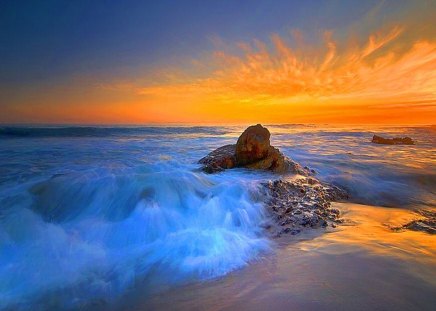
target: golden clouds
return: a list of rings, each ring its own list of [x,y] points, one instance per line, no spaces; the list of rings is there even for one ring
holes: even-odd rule
[[[275,34],[267,41],[253,40],[249,42],[242,42],[211,52],[209,57],[191,61],[193,67],[202,69],[194,75],[179,68],[160,69],[135,79],[89,86],[73,85],[65,91],[53,90],[31,98],[32,102],[25,116],[27,120],[80,123],[150,123],[154,122],[225,123],[248,123],[257,122],[280,123],[434,123],[436,119],[436,41],[422,38],[413,40],[405,34],[405,27],[396,26],[373,33],[358,44],[356,38],[335,39],[335,33],[327,31],[322,34],[319,45],[310,46],[304,43],[303,34],[295,30],[292,37]],[[23,113],[11,106],[6,115],[23,119]],[[136,81],[152,81],[157,75],[159,83],[141,83]],[[22,102],[28,102],[30,98],[23,98]]]
[[[238,43],[239,51],[232,53],[215,50],[213,62],[217,68],[210,74],[202,78],[186,83],[163,84],[156,86],[137,88],[137,93],[149,95],[151,101],[162,101],[169,105],[185,105],[187,114],[194,105],[200,106],[195,110],[211,121],[222,118],[232,121],[254,121],[245,118],[249,109],[258,112],[260,120],[271,115],[270,109],[281,109],[282,113],[280,120],[275,120],[274,116],[266,121],[293,122],[293,115],[308,115],[306,122],[311,122],[310,118],[323,112],[328,116],[337,107],[351,106],[349,110],[361,111],[362,115],[375,113],[379,110],[403,110],[404,117],[397,121],[407,121],[408,111],[415,109],[415,104],[426,100],[426,108],[434,117],[436,106],[436,46],[434,42],[420,40],[413,43],[407,51],[401,54],[395,53],[391,48],[400,39],[403,29],[399,27],[394,27],[388,31],[381,31],[370,35],[363,46],[349,46],[340,50],[331,32],[325,32],[324,36],[325,44],[315,55],[307,56],[302,49],[293,49],[286,39],[276,34],[271,36],[271,42],[263,42],[256,40],[251,43]],[[220,112],[222,106],[232,105],[232,118]],[[403,103],[399,106],[382,106],[396,102]],[[393,115],[401,115],[396,111]]]

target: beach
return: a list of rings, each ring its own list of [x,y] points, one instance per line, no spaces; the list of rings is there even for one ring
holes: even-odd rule
[[[136,302],[123,307],[141,310],[167,310],[177,306],[178,310],[326,310],[432,310],[436,302],[434,295],[436,283],[435,259],[436,249],[433,236],[424,233],[408,231],[397,233],[391,231],[389,226],[397,226],[416,217],[413,213],[400,209],[379,207],[346,203],[338,203],[334,205],[343,212],[349,223],[336,230],[331,230],[327,233],[314,232],[298,237],[285,237],[278,241],[274,253],[260,259],[242,270],[234,272],[220,279],[203,283],[194,283],[165,291],[149,300],[125,300]]]

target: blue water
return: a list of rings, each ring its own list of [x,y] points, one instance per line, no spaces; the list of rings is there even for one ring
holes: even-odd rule
[[[234,142],[245,127],[229,127],[102,127],[0,128],[0,307],[22,308],[49,307],[75,308],[97,299],[112,300],[143,282],[173,284],[219,277],[244,266],[272,250],[274,245],[261,229],[267,218],[259,181],[275,178],[272,174],[237,169],[210,176],[199,171],[196,161],[218,146]],[[408,208],[434,207],[436,178],[436,140],[434,127],[378,128],[293,125],[270,125],[272,143],[293,159],[316,170],[319,178],[342,186],[350,192],[352,201],[366,204]],[[388,136],[410,136],[418,141],[416,146],[383,146],[369,143],[374,132]]]

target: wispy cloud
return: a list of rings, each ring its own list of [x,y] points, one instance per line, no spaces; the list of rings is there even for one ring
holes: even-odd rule
[[[332,32],[328,31],[324,33],[324,44],[314,56],[307,57],[302,50],[287,43],[287,38],[276,34],[272,35],[269,43],[258,40],[238,44],[238,51],[232,53],[221,50],[214,51],[212,60],[206,60],[217,67],[210,74],[186,83],[180,82],[141,87],[137,85],[135,89],[138,94],[146,95],[159,99],[168,98],[181,101],[190,100],[199,104],[206,102],[226,102],[245,105],[279,104],[292,106],[293,103],[305,104],[308,110],[317,102],[333,100],[345,101],[349,104],[360,103],[364,100],[372,103],[376,100],[381,106],[385,102],[410,102],[411,107],[418,100],[436,104],[436,46],[434,42],[421,40],[410,44],[410,48],[398,54],[392,48],[400,39],[404,28],[397,26],[390,29],[377,32],[369,36],[364,45],[339,49]]]
[[[116,82],[106,79],[92,85],[86,81],[80,84],[40,93],[19,99],[28,106],[30,100],[35,109],[18,109],[24,106],[13,103],[3,108],[8,120],[22,119],[39,121],[92,122],[97,119],[103,123],[183,122],[225,123],[232,122],[273,122],[398,123],[433,123],[436,118],[436,41],[430,37],[409,37],[406,26],[392,26],[367,35],[366,39],[340,36],[333,31],[323,31],[318,44],[310,45],[301,31],[294,30],[288,35],[273,34],[266,40],[253,39],[247,42],[228,43],[216,37],[211,39],[217,48],[201,59],[188,60],[179,67],[162,67],[135,78],[125,78]]]

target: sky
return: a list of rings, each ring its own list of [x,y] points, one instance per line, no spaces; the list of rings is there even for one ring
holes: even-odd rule
[[[0,123],[7,124],[182,124],[303,123],[436,124],[436,0],[394,1],[351,0],[345,1],[274,1],[270,0],[232,1],[170,1],[166,0],[154,1],[17,1],[1,0],[0,5]]]

